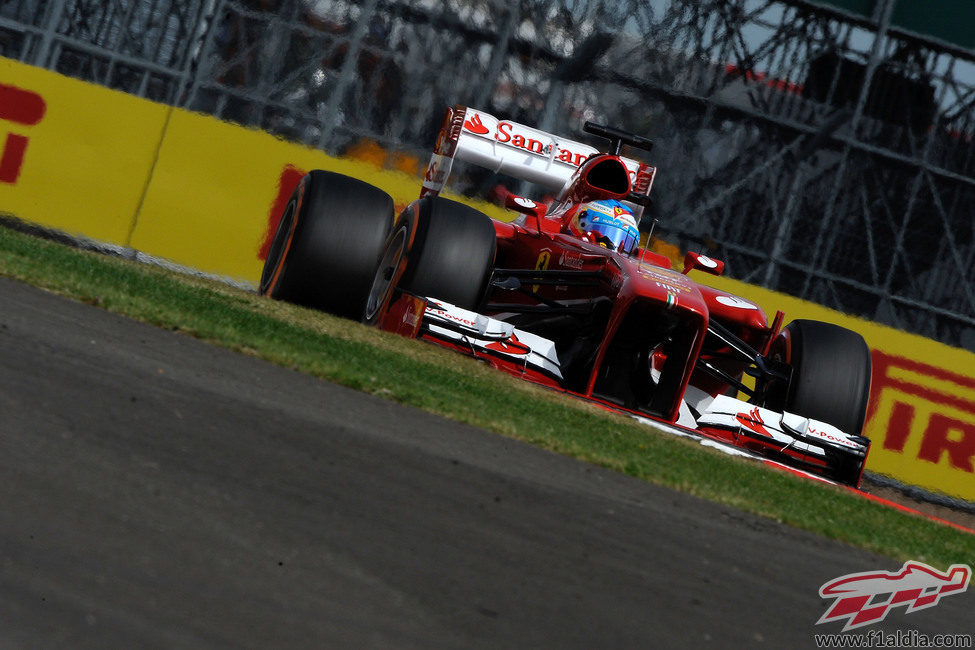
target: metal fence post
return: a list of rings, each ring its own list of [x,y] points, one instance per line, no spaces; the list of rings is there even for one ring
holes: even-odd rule
[[[189,84],[189,91],[186,95],[185,101],[181,102],[183,107],[192,109],[203,80],[203,75],[209,73],[208,58],[211,55],[216,33],[219,28],[219,20],[224,8],[226,0],[216,0],[212,13],[208,16],[201,13],[200,29],[206,32],[201,34],[203,42],[196,57],[196,68],[192,75],[192,80]],[[174,105],[180,106],[180,97],[176,96]]]
[[[337,86],[329,96],[325,109],[325,123],[320,135],[318,144],[323,150],[327,147],[338,124],[339,110],[341,105],[354,81],[355,69],[364,39],[368,31],[370,23],[376,12],[378,0],[368,0],[361,8],[359,18],[349,38],[349,46],[339,73]]]
[[[44,30],[40,46],[31,64],[47,68],[52,67],[48,61],[57,32],[58,26],[64,14],[66,4],[66,0],[53,0],[48,7],[47,17],[44,23]]]
[[[856,139],[856,131],[865,110],[875,72],[880,62],[882,50],[887,38],[892,16],[898,0],[878,0],[877,11],[879,19],[867,66],[864,75],[864,81],[859,93],[853,114],[849,123],[850,137]],[[844,147],[841,160],[836,172],[832,190],[810,258],[816,264],[827,238],[836,237],[836,230],[833,225],[837,197],[844,180],[852,149],[848,142]],[[804,298],[808,295],[813,274],[807,274],[799,295]]]

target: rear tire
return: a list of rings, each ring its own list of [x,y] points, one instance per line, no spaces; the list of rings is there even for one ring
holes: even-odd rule
[[[259,289],[260,294],[358,320],[362,317],[383,248],[393,220],[393,200],[387,193],[367,183],[336,173],[316,170],[304,176],[289,200],[275,233],[263,271]]]

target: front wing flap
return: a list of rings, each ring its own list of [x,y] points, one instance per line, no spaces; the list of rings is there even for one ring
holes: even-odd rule
[[[511,324],[461,308],[443,301],[427,298],[419,335],[445,340],[468,349],[476,357],[493,357],[512,365],[539,371],[559,381],[563,379],[559,360],[554,342],[543,337],[515,328]]]
[[[728,396],[721,395],[715,398],[696,419],[698,426],[711,427],[732,431],[738,435],[771,445],[781,446],[782,451],[789,449],[825,459],[829,453],[835,451],[861,458],[866,456],[870,442],[861,436],[848,434],[829,424],[786,412],[780,413],[744,402]]]

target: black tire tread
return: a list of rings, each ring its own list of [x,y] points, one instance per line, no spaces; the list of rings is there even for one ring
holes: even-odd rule
[[[420,201],[416,236],[410,255],[410,263],[400,283],[401,288],[416,294],[439,299],[465,309],[477,310],[485,294],[493,266],[496,248],[496,232],[489,217],[469,206],[440,197],[430,197]]]
[[[332,172],[314,169],[306,178],[307,185],[294,236],[274,297],[353,319],[361,318],[386,237],[391,228],[394,211],[392,198],[384,191],[360,180]]]
[[[791,412],[831,424],[847,433],[859,435],[863,429],[869,396],[871,376],[871,359],[869,349],[862,337],[855,332],[829,323],[811,320],[795,320],[786,327],[792,340],[790,362],[795,370],[786,406]]]

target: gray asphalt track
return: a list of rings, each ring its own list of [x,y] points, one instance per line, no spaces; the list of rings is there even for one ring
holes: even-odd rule
[[[898,563],[425,414],[0,279],[0,648],[481,648],[813,647],[813,633],[838,631],[840,625],[814,626],[827,604],[817,594],[820,584],[847,572],[900,568]],[[972,592],[916,614],[891,613],[887,630],[914,628],[926,633],[971,632]]]

